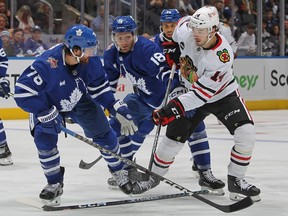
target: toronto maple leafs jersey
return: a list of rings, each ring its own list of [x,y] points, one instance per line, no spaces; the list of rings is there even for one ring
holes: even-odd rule
[[[8,59],[5,52],[3,47],[2,44],[2,40],[0,40],[0,78],[3,77],[5,77],[7,72],[8,64]]]
[[[192,84],[189,92],[180,96],[179,99],[183,105],[186,111],[200,107],[207,103],[211,103],[219,100],[236,90],[238,85],[234,78],[232,68],[234,57],[232,49],[226,39],[216,32],[217,42],[213,48],[209,49],[204,49],[196,45],[193,35],[192,30],[188,25],[189,19],[189,15],[188,17],[182,18],[177,25],[173,35],[173,40],[179,43],[181,51],[181,57],[185,57],[190,59],[192,63],[192,66],[195,66],[196,73],[198,77],[198,80]]]
[[[97,56],[89,58],[89,62],[86,64],[79,64],[69,70],[65,62],[64,44],[60,44],[46,51],[34,61],[32,65],[25,69],[17,81],[15,87],[15,100],[18,106],[27,112],[37,114],[48,109],[54,104],[60,112],[70,112],[82,98],[90,95],[94,101],[100,103],[104,108],[109,108],[115,100],[113,93],[110,91],[110,87],[100,59]]]
[[[112,91],[116,92],[117,85],[120,75],[121,75],[131,81],[132,85],[137,86],[138,93],[143,101],[150,106],[154,108],[160,107],[165,95],[166,87],[168,82],[170,71],[165,58],[159,46],[148,39],[138,36],[133,48],[130,52],[126,53],[119,52],[115,45],[111,45],[104,53],[104,66],[105,70],[108,75],[109,80]]]

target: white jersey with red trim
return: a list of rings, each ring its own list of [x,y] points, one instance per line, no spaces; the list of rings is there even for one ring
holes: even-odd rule
[[[181,19],[178,24],[173,34],[173,40],[179,43],[181,53],[181,57],[185,57],[188,58],[196,72],[198,80],[192,84],[189,92],[180,96],[179,99],[184,107],[185,111],[191,110],[202,106],[207,103],[211,103],[219,100],[228,95],[237,89],[238,85],[234,78],[232,68],[234,57],[232,48],[224,37],[218,33],[216,33],[217,41],[216,45],[211,49],[204,49],[196,45],[193,35],[192,30],[188,25],[190,17],[189,16]]]

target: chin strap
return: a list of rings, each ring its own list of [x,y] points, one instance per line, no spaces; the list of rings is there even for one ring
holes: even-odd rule
[[[81,52],[81,56],[76,56],[72,50],[71,48],[70,51],[72,54],[74,58],[75,56],[77,63],[80,63],[80,59],[84,56],[84,52],[82,50]]]

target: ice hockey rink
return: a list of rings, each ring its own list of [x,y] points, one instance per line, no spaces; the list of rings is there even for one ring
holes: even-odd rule
[[[45,212],[39,209],[16,202],[20,198],[27,198],[37,200],[40,192],[46,184],[37,156],[37,152],[32,139],[28,130],[28,120],[3,120],[4,126],[6,130],[8,143],[13,155],[14,166],[0,166],[1,171],[0,192],[0,215],[17,216],[60,216],[117,215],[130,216],[149,215],[153,216],[162,215],[180,216],[190,215],[205,216],[211,215],[216,216],[226,214],[192,197],[186,197],[131,204],[75,210],[70,210],[54,212]],[[258,186],[261,190],[261,201],[246,209],[231,214],[235,215],[272,216],[288,216],[288,174],[287,170],[288,164],[288,110],[277,110],[275,111],[251,111],[255,122],[256,130],[256,143],[252,160],[248,170],[246,180]],[[65,137],[62,133],[59,138],[59,148],[61,155],[61,165],[66,167],[64,183],[64,192],[61,205],[94,203],[95,202],[127,199],[130,197],[117,190],[109,189],[106,182],[110,175],[103,159],[101,160],[89,170],[83,170],[78,167],[79,162],[82,158],[85,162],[91,162],[101,154],[97,149],[71,136]],[[229,159],[230,150],[233,144],[233,138],[223,126],[219,124],[215,117],[210,116],[204,121],[206,122],[212,157],[212,168],[215,176],[226,182],[227,170]],[[186,145],[177,156],[175,162],[165,177],[193,191],[199,189],[196,176],[191,170],[190,153]],[[150,156],[155,134],[155,129],[147,138],[137,154],[137,163],[148,168]],[[162,182],[159,186],[154,189],[136,197],[146,197],[180,192],[180,191]],[[229,200],[227,188],[225,186],[225,195],[219,197],[208,195],[203,196],[221,204],[229,204],[234,202]],[[80,128],[75,125],[67,125],[68,128],[78,133],[83,134]],[[160,132],[164,133],[165,129]]]

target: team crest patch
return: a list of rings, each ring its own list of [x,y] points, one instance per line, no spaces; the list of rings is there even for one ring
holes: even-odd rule
[[[229,62],[230,61],[230,57],[229,53],[227,49],[222,49],[224,50],[221,50],[217,52],[217,56],[219,56],[220,61],[224,63]]]
[[[56,58],[49,57],[48,60],[45,60],[50,63],[50,67],[53,68],[57,68],[58,67],[57,62],[58,64],[58,60],[54,59]]]

